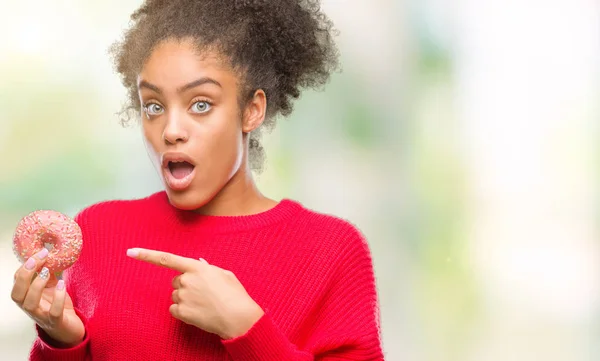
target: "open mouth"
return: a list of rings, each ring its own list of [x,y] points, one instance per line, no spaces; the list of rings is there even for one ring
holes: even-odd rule
[[[190,163],[186,161],[168,161],[168,167],[169,171],[174,178],[178,180],[184,179],[190,175],[194,171],[195,166]]]
[[[177,191],[182,191],[190,186],[194,177],[196,167],[191,158],[184,153],[177,153],[173,152],[163,154],[162,161],[163,175],[167,186],[171,189]]]

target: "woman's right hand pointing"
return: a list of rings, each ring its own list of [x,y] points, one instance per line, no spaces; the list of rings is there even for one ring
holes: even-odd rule
[[[42,267],[48,254],[48,250],[44,248],[25,262],[15,273],[15,282],[12,290],[11,297],[15,303],[47,333],[55,342],[57,347],[72,347],[82,342],[85,334],[85,328],[82,321],[75,312],[72,301],[65,289],[64,280],[57,281],[54,275],[50,275],[47,268]],[[32,281],[35,274],[41,268],[37,277]]]

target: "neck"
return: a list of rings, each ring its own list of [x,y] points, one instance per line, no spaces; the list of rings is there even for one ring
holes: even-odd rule
[[[222,216],[238,216],[249,215],[263,212],[272,208],[278,203],[266,197],[259,191],[255,183],[250,169],[246,161],[243,164],[228,182],[210,202],[198,209],[194,211],[203,215]]]

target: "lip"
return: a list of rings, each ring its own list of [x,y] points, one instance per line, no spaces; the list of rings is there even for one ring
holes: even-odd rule
[[[171,162],[187,162],[191,164],[195,167],[196,165],[192,158],[187,155],[187,154],[180,152],[166,152],[161,155],[161,162],[162,168],[168,168],[168,163]]]
[[[165,181],[167,186],[173,190],[178,191],[182,191],[188,188],[191,184],[196,172],[196,166],[192,159],[187,154],[179,152],[168,152],[161,155],[162,170]],[[182,179],[178,179],[173,176],[170,171],[168,166],[170,162],[185,162],[191,163],[194,167],[191,173]]]

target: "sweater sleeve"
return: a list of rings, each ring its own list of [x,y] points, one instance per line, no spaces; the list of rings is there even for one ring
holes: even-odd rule
[[[77,345],[69,348],[63,348],[57,347],[53,341],[47,334],[47,333],[36,324],[35,325],[37,336],[30,351],[29,359],[32,361],[84,361],[91,360],[89,349],[89,337],[86,331],[83,341]],[[77,307],[77,289],[74,277],[77,277],[77,272],[72,272],[75,264],[73,268],[65,270],[64,275],[65,285],[75,306],[75,311],[84,324],[85,329],[87,330],[87,320]],[[84,210],[75,216],[75,221],[79,224],[85,237],[85,226],[83,218],[87,211]]]
[[[88,350],[89,344],[89,338],[86,332],[82,342],[77,345],[70,348],[60,348],[55,346],[52,339],[36,324],[36,331],[38,336],[34,343],[30,353],[29,359],[33,361],[80,361],[91,360]],[[75,308],[77,315],[81,318],[85,326],[87,322],[83,315]]]
[[[376,287],[371,255],[367,243],[358,230],[353,228],[342,240],[346,246],[341,251],[342,256],[331,287],[307,322],[306,333],[299,338],[303,340],[301,347],[293,343],[277,326],[268,310],[265,314],[246,334],[232,340],[222,340],[223,344],[234,361],[274,361],[278,360],[301,361],[335,361],[339,360],[376,361],[384,360],[381,343],[379,311]]]

